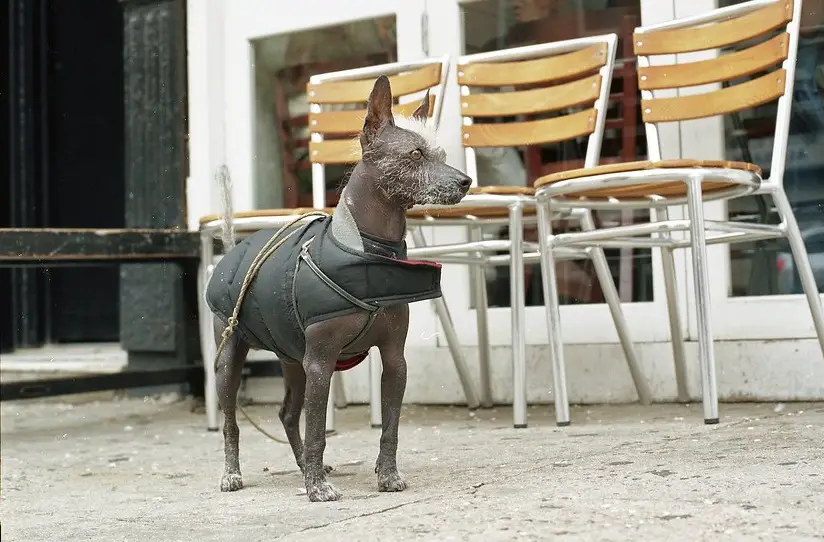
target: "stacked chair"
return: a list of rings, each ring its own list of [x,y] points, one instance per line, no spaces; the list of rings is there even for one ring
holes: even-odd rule
[[[466,154],[467,174],[478,184],[475,148],[517,147],[561,142],[581,138],[587,139],[586,165],[597,166],[607,112],[607,103],[614,64],[617,39],[615,34],[603,35],[463,56],[458,60],[457,77],[461,89],[462,141]],[[523,242],[523,225],[536,222],[536,203],[533,187],[475,187],[460,204],[445,208],[414,208],[409,212],[411,227],[465,225],[470,231],[470,242],[427,247],[419,230],[412,233],[417,247],[409,251],[410,257],[432,258],[445,263],[462,263],[472,267],[478,330],[482,404],[491,403],[488,330],[484,267],[509,264],[511,285],[513,374],[513,425],[526,428],[526,332],[524,282],[524,262],[538,262],[537,245]],[[603,251],[598,246],[584,249],[560,249],[555,258],[591,258],[613,318],[639,398],[643,404],[650,401],[649,387],[642,374],[620,305],[619,297]],[[554,395],[557,425],[568,425],[570,421],[559,325],[548,330],[553,362]],[[576,221],[587,231],[595,227],[588,210],[572,208],[550,216]],[[485,241],[479,238],[482,226],[508,224],[509,240]],[[476,121],[476,119],[507,118],[516,120],[494,123]],[[503,88],[529,86],[528,90],[489,92]],[[522,120],[522,116],[541,117],[536,120]],[[473,92],[481,88],[488,92]]]
[[[718,423],[718,406],[706,253],[707,245],[786,237],[790,244],[820,343],[824,352],[824,312],[801,234],[783,185],[802,0],[753,0],[696,16],[635,29],[634,40],[649,160],[599,165],[617,42],[615,33],[459,57],[457,68],[466,170],[475,185],[461,203],[453,206],[416,206],[407,213],[412,243],[408,256],[470,266],[476,312],[481,388],[478,399],[444,298],[433,301],[470,408],[492,405],[487,295],[484,274],[488,266],[510,266],[513,375],[513,426],[526,428],[526,338],[524,264],[539,262],[541,267],[557,425],[570,424],[556,267],[558,260],[591,259],[641,403],[650,403],[650,389],[640,367],[603,248],[641,247],[661,249],[678,397],[688,401],[684,341],[677,302],[673,250],[691,247],[705,423]],[[355,163],[361,151],[353,137],[362,127],[366,99],[377,75],[389,75],[394,96],[402,98],[395,111],[410,114],[427,89],[435,96],[429,113],[436,126],[440,121],[450,58],[390,64],[313,76],[309,84],[313,208],[327,210],[325,165]],[[662,160],[658,125],[737,112],[777,100],[776,132],[768,178],[754,164],[713,160]],[[585,167],[541,177],[531,186],[478,186],[476,149],[552,144],[571,140],[586,141]],[[782,222],[778,225],[748,224],[704,219],[703,203],[753,195],[770,195]],[[213,365],[215,346],[210,312],[201,299],[201,318],[208,426],[217,429],[217,405]],[[235,230],[244,235],[262,228],[278,227],[313,209],[276,209],[236,213]],[[211,276],[215,242],[224,220],[218,215],[202,218],[201,289]],[[596,228],[593,210],[650,209],[653,219],[649,223]],[[725,56],[683,64],[665,65],[653,57],[724,48],[756,39],[761,42]],[[428,245],[422,227],[465,227],[468,241]],[[761,74],[748,82],[701,94],[661,97],[661,91],[725,82],[754,74]],[[370,355],[372,424],[380,425],[380,362]],[[483,240],[482,228],[508,225],[509,239]],[[580,224],[580,231],[553,233],[552,224],[559,219]],[[326,425],[333,427],[333,399],[344,405],[338,373]],[[524,241],[524,226],[538,224],[539,243]],[[687,205],[687,219],[670,220],[668,207]],[[331,105],[345,108],[329,112]]]

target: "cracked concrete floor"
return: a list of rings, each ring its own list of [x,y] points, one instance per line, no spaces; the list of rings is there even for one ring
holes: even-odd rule
[[[190,401],[121,399],[75,404],[58,401],[2,403],[2,537],[4,541],[122,540],[191,541],[230,540],[548,540],[811,540],[824,538],[824,404],[723,404],[721,425],[703,426],[700,405],[606,406],[573,408],[573,426],[556,429],[549,406],[530,408],[530,428],[514,430],[507,407],[471,413],[462,408],[407,406],[402,420],[399,465],[411,487],[404,493],[378,494],[373,469],[380,433],[368,426],[368,409],[357,406],[338,411],[338,434],[328,438],[326,459],[336,468],[331,480],[345,495],[338,503],[310,504],[302,493],[302,479],[286,446],[269,441],[242,420],[241,453],[245,489],[227,495],[217,491],[222,465],[222,435],[204,431],[204,415],[192,412]],[[252,406],[249,413],[278,432],[276,406]]]

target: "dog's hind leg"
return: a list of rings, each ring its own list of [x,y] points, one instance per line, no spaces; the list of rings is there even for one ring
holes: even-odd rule
[[[304,371],[301,365],[290,360],[281,360],[281,366],[284,378],[284,385],[285,391],[283,401],[279,413],[279,417],[282,423],[284,431],[292,449],[298,467],[303,471],[304,465],[303,454],[304,448],[299,425],[305,397],[306,379]]]
[[[306,376],[303,368],[300,363],[289,360],[280,360],[284,378],[285,395],[279,413],[279,417],[283,425],[284,431],[291,446],[298,467],[304,471],[304,447],[300,432],[299,423],[304,403],[306,386]],[[334,469],[329,466],[324,464],[324,469],[327,474]]]
[[[225,459],[224,472],[221,479],[220,488],[223,492],[239,490],[243,487],[239,461],[239,428],[237,424],[236,415],[237,396],[242,376],[242,369],[250,347],[236,334],[226,341],[223,350],[219,353],[216,374],[218,401],[224,414],[224,447]],[[224,323],[215,317],[215,337],[219,344],[224,327]]]

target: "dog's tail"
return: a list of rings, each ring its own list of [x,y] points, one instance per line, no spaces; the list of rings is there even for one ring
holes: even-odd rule
[[[227,165],[221,165],[216,172],[216,180],[219,186],[221,193],[223,205],[223,221],[221,237],[225,252],[235,246],[235,239],[233,219],[232,194],[232,183]]]

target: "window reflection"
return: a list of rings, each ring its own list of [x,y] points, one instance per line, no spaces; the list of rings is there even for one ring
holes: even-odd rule
[[[312,75],[370,66],[397,61],[396,21],[394,16],[388,16],[262,38],[254,43],[256,74],[256,99],[259,118],[256,134],[257,153],[256,168],[256,207],[261,208],[283,207],[287,208],[312,207],[312,188],[311,165],[308,154],[309,140],[308,117],[309,109],[306,93],[306,85]],[[327,203],[332,206],[338,201],[338,188],[352,167],[330,165],[325,168],[326,173]]]
[[[824,291],[824,180],[824,0],[804,0],[786,162],[784,184],[810,254],[819,290]],[[732,296],[800,294],[802,290],[786,240],[768,240],[730,246]],[[725,117],[725,149],[727,158],[755,163],[761,167],[765,176],[769,176],[775,128],[776,102],[755,109]],[[758,223],[777,223],[779,219],[769,196],[756,196],[731,201],[728,208],[730,219]],[[734,0],[721,0],[720,6],[742,3]]]

